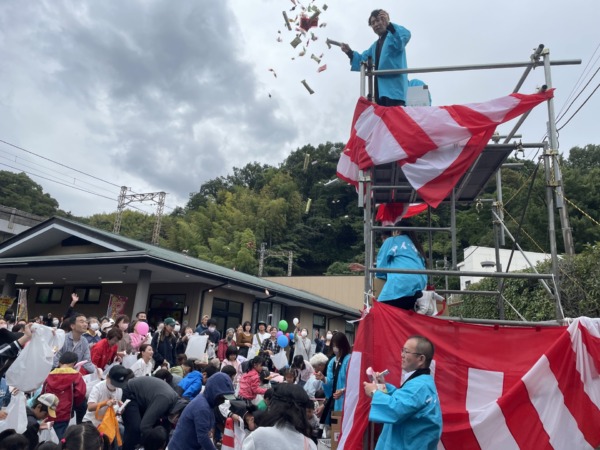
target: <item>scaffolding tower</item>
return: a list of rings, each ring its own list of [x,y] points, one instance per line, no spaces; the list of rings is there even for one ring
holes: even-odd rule
[[[503,281],[508,278],[525,278],[538,280],[554,301],[556,320],[560,322],[564,319],[559,292],[559,274],[555,224],[555,209],[559,214],[566,255],[574,255],[573,241],[563,194],[562,178],[558,160],[558,142],[553,98],[547,101],[548,118],[547,125],[548,142],[519,143],[511,142],[530,112],[524,113],[502,142],[490,142],[444,201],[450,206],[450,225],[445,227],[433,227],[431,221],[431,207],[428,208],[428,224],[424,227],[383,227],[374,225],[377,204],[400,202],[407,204],[422,201],[418,193],[409,183],[397,162],[378,165],[359,173],[358,191],[359,195],[358,204],[364,211],[365,277],[365,307],[369,306],[372,298],[374,273],[404,273],[446,277],[446,288],[436,291],[445,294],[466,294],[489,295],[498,297],[498,309],[500,321],[489,321],[477,319],[458,319],[478,323],[492,322],[496,324],[527,324],[527,322],[505,321],[503,290]],[[457,246],[456,207],[458,203],[476,202],[489,179],[496,174],[498,181],[502,165],[513,151],[525,148],[543,148],[551,264],[551,273],[538,273],[530,262],[534,273],[512,273],[502,270],[499,249],[506,233],[513,240],[515,248],[524,253],[503,222],[501,194],[493,203],[492,216],[495,242],[496,272],[459,271],[457,265]],[[370,61],[361,66],[360,95],[372,100],[373,78],[380,75],[516,68],[523,67],[524,72],[512,92],[517,93],[532,70],[537,67],[543,67],[545,79],[544,89],[552,89],[551,66],[573,65],[581,64],[581,60],[550,61],[550,51],[540,44],[526,62],[487,64],[387,70],[374,70]],[[376,269],[374,263],[374,244],[376,235],[383,230],[409,230],[427,233],[429,237],[429,263],[426,270],[392,269]],[[450,233],[451,239],[451,259],[450,270],[437,270],[432,268],[432,236],[434,232]],[[498,279],[497,291],[449,290],[447,278],[461,276],[493,277]]]

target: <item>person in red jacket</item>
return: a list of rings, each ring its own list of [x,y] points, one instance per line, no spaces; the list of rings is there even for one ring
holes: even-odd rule
[[[267,389],[260,387],[261,382],[260,377],[263,368],[264,358],[260,356],[257,356],[249,362],[249,370],[244,374],[240,380],[238,396],[243,399],[249,401],[255,400],[258,395],[264,395]]]
[[[116,356],[125,356],[118,354],[118,342],[123,338],[123,332],[118,328],[113,328],[108,331],[107,336],[92,347],[91,352],[91,361],[99,369],[104,370],[107,365],[112,363]]]
[[[63,437],[75,408],[85,402],[86,386],[82,376],[74,367],[78,360],[77,354],[73,352],[64,352],[59,359],[59,367],[50,372],[44,383],[42,392],[55,394],[59,400],[56,410],[56,416],[54,424],[54,429],[59,439]]]

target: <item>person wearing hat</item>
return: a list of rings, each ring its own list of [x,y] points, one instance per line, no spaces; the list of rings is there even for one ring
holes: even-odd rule
[[[151,345],[154,352],[153,357],[159,367],[160,366],[167,362],[170,367],[175,366],[177,361],[176,356],[176,346],[177,340],[174,334],[174,328],[176,324],[176,320],[170,317],[165,319],[163,329],[155,333],[152,339]]]
[[[261,426],[246,437],[243,443],[243,450],[259,449],[282,448],[307,449],[316,450],[317,446],[311,438],[311,427],[307,415],[307,408],[312,407],[311,401],[302,387],[296,384],[281,383],[273,387],[273,394],[268,409],[261,418]]]
[[[39,430],[48,429],[52,424],[47,418],[53,419],[56,418],[56,411],[59,401],[58,397],[56,395],[47,393],[49,394],[42,394],[36,398],[31,408],[26,406],[27,422],[27,428],[23,435],[29,440],[30,448],[34,448],[39,442]]]
[[[125,429],[123,440],[123,450],[134,450],[155,426],[161,425],[168,429],[168,414],[178,401],[178,396],[171,386],[159,378],[151,377],[135,377],[132,371],[121,366],[113,366],[108,375],[111,385],[123,390],[122,400],[129,402],[123,411],[122,416]]]
[[[189,403],[182,412],[176,427],[172,438],[168,446],[169,450],[211,450],[216,448],[211,439],[211,432],[215,425],[215,414],[216,408],[226,400],[235,400],[233,384],[230,377],[226,373],[218,372],[211,376],[207,381],[204,392]]]
[[[110,370],[107,378],[94,386],[88,396],[87,412],[83,418],[83,422],[91,422],[95,427],[99,426],[103,417],[108,407],[118,406],[122,405],[122,389],[113,386],[110,377],[110,373],[114,371],[118,371],[121,366],[113,366]],[[99,415],[100,419],[96,418],[96,409],[100,406]]]
[[[100,329],[102,338],[105,338],[109,330],[114,326],[114,322],[113,320],[106,317],[102,319]]]
[[[259,321],[257,324],[257,331],[254,335],[252,345],[252,350],[255,352],[247,356],[251,358],[258,355],[262,346],[262,343],[266,340],[270,338],[270,334],[266,332],[266,323],[263,321]]]

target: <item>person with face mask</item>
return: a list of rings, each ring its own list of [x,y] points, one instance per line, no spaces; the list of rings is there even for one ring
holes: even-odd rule
[[[308,336],[308,332],[306,328],[300,328],[300,323],[298,323],[295,330],[294,337],[295,343],[294,358],[301,356],[305,360],[309,361],[313,354],[312,347],[312,343]]]
[[[162,329],[154,334],[151,345],[154,351],[153,357],[157,364],[162,366],[167,365],[172,368],[176,363],[176,348],[177,340],[173,334],[176,323],[176,319],[169,317],[164,320]]]
[[[211,376],[206,383],[204,392],[196,397],[185,407],[178,421],[177,426],[168,446],[170,450],[215,450],[216,448],[211,438],[212,430],[215,425],[215,409],[226,400],[234,400],[234,388],[230,377],[226,373],[218,372]]]
[[[122,415],[125,430],[123,438],[123,450],[134,450],[147,436],[155,426],[164,426],[169,432],[170,428],[168,416],[178,401],[178,396],[171,386],[161,379],[149,376],[145,377],[135,377],[132,371],[121,366],[114,366],[109,373],[111,385],[122,390],[122,401],[130,400],[129,404],[124,408]]]
[[[333,356],[331,341],[333,336],[332,332],[328,330],[325,337],[323,349],[323,354],[324,354],[330,358]]]
[[[204,331],[198,334],[203,335],[207,335],[209,341],[216,346],[221,338],[221,334],[217,329],[217,323],[216,319],[212,318],[208,320],[208,328]]]
[[[132,328],[133,326],[133,332],[129,334],[133,351],[137,352],[142,344],[147,343],[148,336],[149,330],[149,326],[146,321],[133,321]]]
[[[88,328],[87,332],[83,335],[88,342],[90,348],[95,344],[99,342],[102,338],[101,334],[99,330],[100,327],[98,319],[95,317],[88,317]]]
[[[232,328],[227,329],[225,338],[219,340],[217,352],[217,356],[221,362],[225,359],[226,354],[228,347],[236,345],[235,340],[235,330]]]
[[[319,372],[315,373],[316,379],[323,382],[322,387],[327,399],[324,405],[321,415],[321,424],[330,424],[331,411],[341,411],[343,406],[347,371],[350,358],[351,348],[348,339],[344,333],[338,332],[333,335],[331,341],[332,351],[334,356],[329,362],[326,376]]]
[[[118,352],[120,357],[133,353],[133,348],[131,343],[131,339],[129,335],[129,328],[130,320],[127,315],[120,315],[116,317],[114,327],[120,329],[123,333],[123,338],[119,341],[118,346]]]

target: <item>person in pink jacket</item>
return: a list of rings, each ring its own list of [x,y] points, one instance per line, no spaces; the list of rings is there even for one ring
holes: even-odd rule
[[[148,323],[141,321],[137,321],[134,326],[133,332],[129,334],[131,342],[131,345],[134,351],[138,353],[140,346],[146,342],[149,329]]]
[[[264,357],[258,356],[250,360],[249,368],[247,372],[243,374],[240,380],[238,396],[245,400],[251,401],[256,399],[257,395],[263,395],[267,389],[260,387],[260,375],[262,371],[264,362]]]

